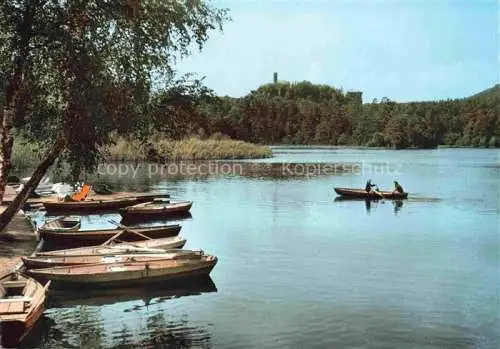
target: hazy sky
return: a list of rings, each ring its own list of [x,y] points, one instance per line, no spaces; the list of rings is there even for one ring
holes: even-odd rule
[[[206,77],[205,83],[219,95],[242,96],[264,83],[270,82],[274,71],[278,72],[280,80],[295,81],[309,80],[314,83],[327,84],[346,90],[361,90],[365,102],[385,96],[397,101],[438,99],[469,96],[498,82],[499,74],[499,6],[496,0],[293,0],[217,0],[212,2],[215,6],[229,8],[232,21],[225,24],[223,33],[214,33],[202,51],[182,61],[177,68],[183,72],[192,71]]]

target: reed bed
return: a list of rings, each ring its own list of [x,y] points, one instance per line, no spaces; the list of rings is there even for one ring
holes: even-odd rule
[[[14,140],[12,152],[12,165],[15,172],[23,172],[28,169],[31,169],[39,163],[41,159],[41,154],[43,154],[43,150],[39,144],[27,142],[25,139],[19,138]]]
[[[180,140],[160,139],[162,138],[153,139],[149,142],[140,143],[139,141],[120,138],[116,140],[115,144],[107,147],[106,152],[106,159],[109,161],[170,161],[193,160],[211,160],[234,159],[250,159],[271,157],[272,153],[270,147],[231,139],[201,139],[193,137],[186,139]]]
[[[181,140],[170,140],[157,135],[152,137],[146,142],[140,142],[139,140],[117,137],[112,145],[108,145],[103,151],[105,155],[105,161],[122,162],[160,162],[206,160],[251,159],[272,157],[272,152],[269,147],[231,139],[224,137],[202,139],[194,137]],[[38,143],[30,143],[23,139],[17,139],[14,143],[12,160],[14,173],[22,173],[37,166],[40,161],[43,150]]]

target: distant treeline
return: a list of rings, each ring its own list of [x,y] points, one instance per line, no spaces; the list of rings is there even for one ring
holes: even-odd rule
[[[155,122],[162,122],[170,137],[178,139],[194,135],[202,136],[221,133],[235,139],[268,144],[315,144],[344,145],[403,148],[433,148],[441,145],[470,147],[500,147],[500,125],[498,110],[500,97],[498,85],[468,98],[430,102],[397,103],[386,98],[363,104],[358,94],[345,92],[326,85],[315,85],[308,82],[293,83],[279,82],[262,86],[242,98],[199,96],[186,97],[178,91],[159,92],[153,99],[152,110]]]

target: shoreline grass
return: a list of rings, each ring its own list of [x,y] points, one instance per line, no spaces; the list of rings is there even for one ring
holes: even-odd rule
[[[201,139],[194,137],[181,140],[159,139],[152,139],[148,142],[142,143],[136,140],[121,138],[116,139],[115,144],[109,146],[105,149],[107,161],[160,161],[211,160],[246,159],[268,158],[272,156],[272,151],[270,147],[237,140],[227,139]]]
[[[39,144],[35,143],[30,143],[22,138],[18,138],[14,140],[12,151],[12,168],[15,172],[19,173],[38,165],[42,158],[43,150]]]
[[[145,142],[140,142],[139,140],[116,137],[114,144],[108,145],[103,149],[105,161],[159,162],[206,160],[234,160],[268,158],[272,156],[272,151],[270,147],[232,139],[225,137],[218,137],[203,139],[193,137],[181,140],[174,140],[163,138],[159,136],[155,136]],[[38,144],[16,139],[14,143],[12,156],[13,170],[18,173],[37,165],[40,161],[43,151]]]

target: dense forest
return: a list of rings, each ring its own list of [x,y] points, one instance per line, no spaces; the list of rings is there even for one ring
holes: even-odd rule
[[[235,139],[268,144],[309,144],[346,145],[402,148],[433,148],[441,145],[471,147],[500,147],[500,123],[498,113],[500,94],[498,85],[468,98],[427,102],[398,103],[385,98],[362,104],[360,93],[347,92],[325,85],[316,85],[309,82],[289,83],[285,81],[263,85],[243,98],[213,97],[207,90],[197,94],[190,93],[189,97],[181,91],[170,90],[157,93],[153,98],[150,110],[156,125],[160,122],[170,138],[181,138],[193,135],[205,136],[220,133]]]

